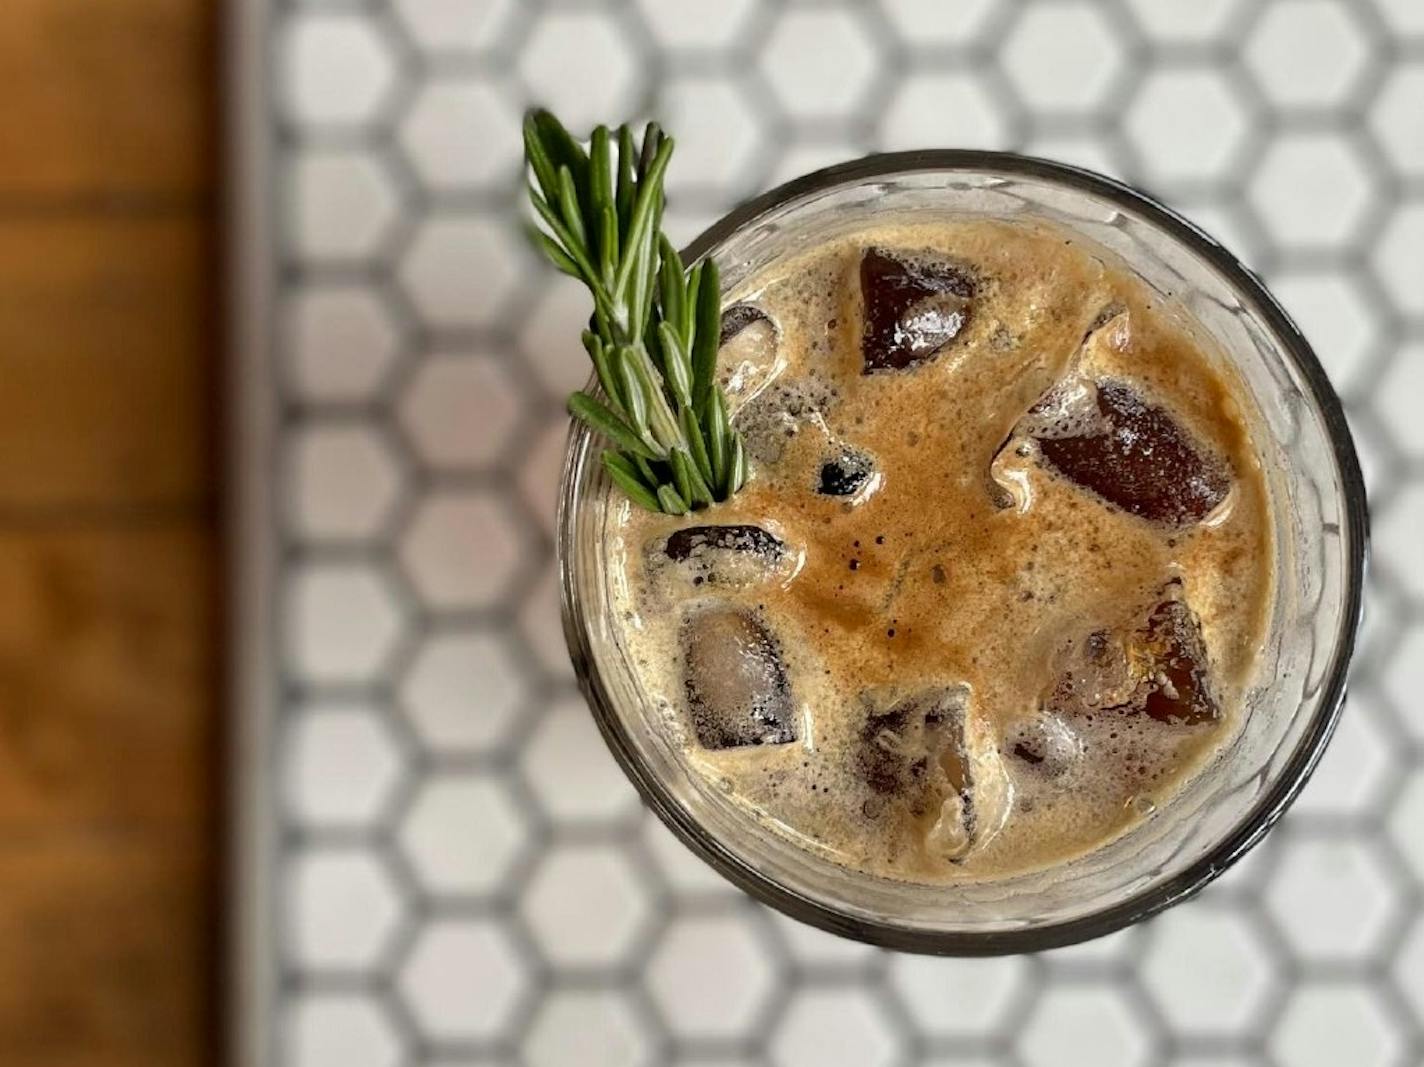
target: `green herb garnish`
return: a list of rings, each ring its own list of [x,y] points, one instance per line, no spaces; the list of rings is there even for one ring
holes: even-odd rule
[[[524,125],[525,155],[534,179],[528,193],[544,228],[530,227],[534,242],[557,269],[584,282],[592,294],[595,309],[581,340],[594,365],[603,396],[577,391],[569,397],[568,411],[618,447],[604,451],[601,461],[616,484],[635,502],[650,509],[679,515],[733,495],[746,479],[745,445],[729,421],[726,400],[714,376],[720,332],[720,284],[716,264],[707,259],[688,270],[661,229],[664,178],[674,143],[655,123],[649,123],[639,144],[626,123],[614,133],[602,125],[593,131],[587,152],[548,110],[528,112]]]

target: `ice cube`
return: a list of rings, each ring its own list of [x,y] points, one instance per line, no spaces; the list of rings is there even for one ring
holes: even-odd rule
[[[883,802],[876,810],[893,809],[913,823],[929,855],[948,860],[958,859],[996,834],[1007,816],[1011,789],[996,746],[985,743],[969,713],[967,687],[959,686],[926,691],[881,707],[867,697],[868,712],[856,754],[856,768],[863,781]]]
[[[1170,598],[1158,604],[1151,614],[1143,631],[1139,631],[1138,642],[1150,657],[1153,668],[1143,696],[1142,706],[1147,715],[1159,721],[1195,724],[1215,720],[1220,712],[1210,690],[1207,672],[1207,656],[1197,621],[1183,601]]]
[[[903,370],[930,359],[961,332],[967,321],[976,286],[972,275],[960,265],[928,255],[909,257],[870,247],[864,252],[860,265],[860,280],[864,314],[864,330],[862,338],[863,372],[867,374],[886,369]]]
[[[1029,411],[1022,428],[1037,440],[1042,459],[1057,472],[1111,504],[1147,520],[1177,527],[1201,521],[1225,499],[1231,484],[1225,464],[1201,450],[1166,410],[1147,402],[1133,387],[1119,380],[1107,379],[1096,382],[1077,382],[1058,387]]]
[[[1208,658],[1198,623],[1186,602],[1175,595],[1179,590],[1175,582],[1165,589],[1143,620],[1119,633],[1098,628],[1069,647],[1053,690],[1044,704],[1051,711],[1066,715],[1090,715],[1096,712],[1143,713],[1158,722],[1195,725],[1214,720],[1220,715],[1208,679]]]
[[[753,323],[761,322],[774,329],[774,325],[768,314],[760,308],[750,304],[740,303],[729,307],[722,312],[720,326],[719,346],[724,346],[731,340]]]
[[[783,541],[769,530],[750,524],[689,526],[675,531],[664,538],[654,539],[647,547],[650,573],[668,575],[678,583],[677,589],[709,585],[737,587],[773,579],[794,563]]]
[[[839,497],[853,496],[864,486],[874,470],[873,461],[865,454],[851,449],[847,449],[822,464],[819,473],[817,492],[823,495]]]
[[[727,607],[714,607],[697,610],[684,621],[681,633],[685,669],[684,683],[692,725],[699,743],[710,750],[764,744],[782,744],[797,740],[798,732],[790,684],[777,643],[763,624],[747,612]]]
[[[1097,629],[1070,645],[1063,659],[1050,704],[1053,708],[1067,713],[1090,714],[1096,711],[1124,706],[1132,701],[1139,682],[1132,669],[1127,640],[1105,629]]]
[[[784,543],[775,535],[760,527],[748,524],[706,525],[688,527],[675,531],[667,537],[663,550],[665,555],[673,561],[681,562],[705,553],[709,550],[742,553],[751,553],[774,560],[784,552]]]
[[[1084,743],[1077,733],[1061,716],[1048,713],[1040,713],[1014,727],[1006,738],[1005,751],[1038,775],[1051,778],[1059,777],[1068,772],[1082,759],[1085,749]]]
[[[779,327],[761,308],[748,304],[736,304],[723,311],[721,322],[718,359],[719,379],[730,397],[734,399],[753,395],[768,382],[779,368]]]

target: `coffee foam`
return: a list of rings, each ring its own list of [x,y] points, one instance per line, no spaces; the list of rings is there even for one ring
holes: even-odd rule
[[[852,868],[895,878],[931,882],[999,878],[1063,861],[1105,843],[1162,805],[1239,729],[1240,701],[1263,637],[1273,578],[1267,490],[1247,430],[1248,400],[1220,359],[1191,335],[1183,310],[1165,307],[1106,255],[1050,228],[982,221],[891,223],[846,236],[748,279],[728,300],[755,300],[779,325],[778,376],[761,384],[743,422],[750,431],[772,425],[779,448],[756,452],[750,484],[728,503],[683,519],[619,507],[609,528],[626,645],[690,766],[770,828]],[[976,730],[1000,741],[1013,804],[1002,830],[955,863],[934,854],[914,828],[869,815],[875,797],[854,771],[868,690],[914,691],[965,685]],[[1027,414],[1054,386],[1084,372],[1132,380],[1229,462],[1236,476],[1227,506],[1206,525],[1171,532],[1111,509],[1044,469],[1028,447],[999,454],[1010,439],[1082,432],[1098,416],[1086,384]],[[1143,605],[1175,577],[1200,620],[1222,720],[1189,728],[1114,711],[1066,718],[1058,725],[1059,767],[1014,757],[1012,740],[1035,721],[1066,642],[1124,619],[1124,605]],[[715,751],[700,749],[686,727],[679,621],[710,601],[744,607],[766,623],[782,650],[803,728],[793,744]],[[909,372],[860,373],[858,254],[868,245],[943,254],[974,267],[980,290],[963,333],[938,357]],[[794,575],[709,591],[671,585],[677,569],[649,565],[646,547],[682,525],[749,523],[775,529],[798,561]],[[851,501],[814,494],[814,470],[836,442],[876,457],[875,491]],[[779,392],[808,401],[787,427],[765,406]],[[1012,482],[1019,507],[995,502],[994,478]]]

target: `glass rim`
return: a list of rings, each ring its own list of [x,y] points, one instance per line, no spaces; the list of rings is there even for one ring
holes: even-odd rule
[[[1279,338],[1321,416],[1340,478],[1346,549],[1343,604],[1319,706],[1278,777],[1230,832],[1182,872],[1093,913],[1041,926],[983,932],[926,930],[846,912],[792,890],[754,867],[714,837],[669,792],[637,755],[598,671],[586,625],[581,621],[571,552],[575,539],[577,485],[594,438],[580,423],[572,422],[565,454],[556,521],[562,624],[578,683],[610,751],[643,800],[676,837],[724,877],[757,900],[803,922],[845,937],[896,950],[943,955],[980,956],[1039,951],[1094,939],[1150,917],[1200,891],[1255,846],[1290,806],[1312,774],[1339,720],[1362,613],[1369,530],[1366,488],[1342,404],[1308,340],[1258,276],[1202,229],[1156,199],[1116,179],[1077,166],[1016,153],[984,150],[936,149],[875,154],[820,169],[784,183],[732,209],[690,242],[681,254],[689,265],[765,214],[799,198],[845,184],[922,172],[971,172],[1035,178],[1095,196],[1134,213],[1204,259]]]

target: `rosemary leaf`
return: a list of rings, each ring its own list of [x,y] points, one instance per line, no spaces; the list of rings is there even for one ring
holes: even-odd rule
[[[680,497],[685,501],[690,502],[694,500],[691,477],[691,464],[685,453],[679,448],[675,448],[670,451],[669,462],[673,477],[673,483],[677,490]]]
[[[700,266],[697,302],[694,316],[692,349],[690,354],[692,375],[692,400],[695,411],[705,420],[710,397],[721,390],[714,389],[716,365],[720,336],[720,280],[717,266],[712,260],[705,260]]]
[[[535,226],[531,224],[526,227],[526,231],[531,241],[560,271],[582,281],[583,275],[578,265],[557,242]]]
[[[687,406],[691,404],[692,380],[690,358],[683,349],[682,342],[672,324],[666,321],[659,323],[659,343],[663,358],[663,367],[664,377],[675,399],[679,405]]]
[[[726,478],[723,489],[724,498],[733,495],[739,490],[746,480],[746,462],[743,442],[739,435],[731,438],[730,454],[727,467]]]
[[[647,441],[651,440],[648,421],[648,404],[647,395],[635,367],[635,361],[628,358],[626,350],[618,350],[616,356],[621,396],[631,427],[640,439]]]
[[[686,514],[689,509],[685,501],[671,485],[666,484],[659,486],[657,492],[657,499],[661,510],[669,514],[678,515]]]
[[[625,123],[618,128],[618,169],[615,198],[615,206],[621,233],[626,235],[629,229],[634,198],[634,159],[636,152],[630,127]]]
[[[578,192],[574,184],[571,171],[566,167],[561,167],[559,173],[559,203],[561,211],[571,234],[584,246],[588,246],[588,236],[584,221],[582,209],[579,203]]]
[[[656,511],[661,510],[659,500],[655,492],[644,483],[638,473],[636,467],[623,456],[611,450],[605,450],[602,454],[603,465],[613,480],[633,502],[649,510]]]
[[[664,321],[672,327],[679,339],[685,339],[684,322],[684,307],[687,297],[687,280],[681,260],[665,234],[658,234],[658,241],[661,261],[660,272],[661,313]]]
[[[652,458],[654,454],[639,438],[631,428],[609,408],[596,398],[583,391],[575,391],[569,398],[567,406],[570,414],[586,423],[593,429],[632,453]]]
[[[679,417],[689,448],[689,453],[698,472],[709,488],[718,484],[714,477],[704,438],[695,414],[691,407],[685,406],[679,410]]]
[[[609,349],[597,335],[591,331],[585,330],[582,335],[583,344],[593,363],[598,380],[609,400],[617,407],[622,408],[621,391],[610,358]]]
[[[712,398],[708,406],[708,413],[704,420],[706,427],[707,448],[714,485],[723,491],[722,499],[726,496],[725,489],[728,458],[727,442],[730,435],[726,408],[720,391],[712,393]]]

